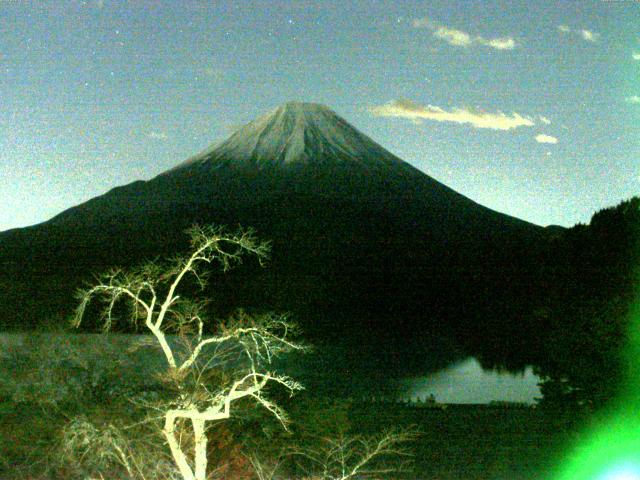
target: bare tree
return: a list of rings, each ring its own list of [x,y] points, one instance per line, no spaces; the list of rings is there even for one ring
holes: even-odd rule
[[[343,480],[375,478],[385,475],[407,471],[410,464],[409,460],[411,453],[406,444],[416,439],[418,435],[415,430],[390,430],[381,434],[372,436],[350,436],[342,433],[336,437],[322,438],[317,441],[314,446],[294,451],[294,455],[306,460],[299,465],[306,473],[308,478],[323,480]]]
[[[191,253],[165,264],[153,262],[131,270],[113,270],[99,277],[96,285],[79,292],[80,303],[74,318],[74,326],[79,326],[92,299],[99,299],[103,305],[101,312],[104,330],[112,329],[120,303],[129,306],[128,319],[136,326],[142,325],[151,332],[166,361],[167,368],[162,378],[174,387],[174,397],[161,408],[164,420],[163,433],[177,467],[184,480],[204,480],[207,476],[207,422],[228,419],[240,400],[251,400],[267,409],[286,427],[287,419],[284,411],[267,396],[268,385],[279,385],[291,393],[302,388],[299,383],[270,369],[273,358],[287,352],[304,348],[291,337],[295,332],[294,326],[286,317],[272,314],[252,316],[241,311],[226,321],[218,323],[211,334],[205,334],[206,316],[204,302],[195,302],[180,296],[179,290],[186,282],[194,280],[203,289],[207,280],[207,267],[217,262],[225,272],[239,262],[246,253],[253,254],[262,264],[268,255],[269,244],[258,241],[251,230],[242,230],[232,235],[217,227],[193,227],[189,232],[191,239]],[[190,422],[192,429],[192,442],[183,441],[184,422]],[[184,451],[187,445],[193,447],[193,456]],[[173,335],[177,335],[180,341],[175,341]]]
[[[291,477],[279,472],[292,460],[296,470],[301,471],[305,480],[339,480],[372,479],[399,473],[405,473],[410,470],[412,453],[407,444],[418,439],[418,432],[411,428],[402,430],[389,430],[381,434],[368,436],[349,435],[344,432],[328,437],[315,437],[301,446],[292,446],[282,449],[274,456],[263,459],[254,452],[249,458],[259,480],[279,480]]]

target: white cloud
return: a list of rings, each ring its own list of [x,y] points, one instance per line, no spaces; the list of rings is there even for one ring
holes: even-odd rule
[[[600,34],[587,29],[573,30],[569,26],[565,25],[558,25],[557,29],[563,33],[572,33],[579,36],[586,41],[592,42],[596,42],[599,38]]]
[[[448,27],[437,23],[426,17],[413,20],[412,24],[414,28],[427,28],[433,32],[433,36],[440,39],[453,46],[464,47],[468,47],[474,45],[483,45],[498,50],[511,50],[516,47],[516,43],[514,39],[510,37],[502,37],[487,39],[481,36],[473,36],[466,32]]]
[[[468,109],[458,108],[448,111],[433,105],[422,106],[407,100],[396,100],[383,105],[370,108],[372,115],[378,116],[406,118],[414,122],[422,120],[432,120],[442,122],[450,122],[462,124],[469,124],[474,127],[505,131],[524,126],[531,126],[535,125],[531,119],[515,113],[508,115],[501,112],[492,113],[472,111]]]
[[[640,52],[633,52],[632,54],[632,58],[635,60],[640,60]]]
[[[158,140],[166,140],[168,139],[168,135],[164,132],[158,131],[153,131],[148,134],[149,138],[155,139]]]
[[[509,37],[490,39],[492,40],[485,40],[478,36],[478,41],[484,45],[491,47],[498,50],[511,50],[515,48],[516,44],[513,38]]]
[[[462,47],[470,46],[473,42],[471,36],[465,32],[458,30],[450,29],[446,27],[440,27],[435,30],[433,34],[434,36],[443,40],[451,45],[456,46],[464,46]]]
[[[584,29],[579,32],[584,40],[592,42],[596,42],[599,36],[600,35],[589,30]]]
[[[557,144],[559,140],[555,137],[549,135],[543,134],[538,134],[535,138],[535,139],[538,143],[553,144]]]
[[[640,96],[636,95],[634,95],[630,97],[625,98],[628,103],[636,104],[640,104]]]
[[[551,120],[544,116],[539,116],[540,121],[545,124],[547,125],[551,124]]]

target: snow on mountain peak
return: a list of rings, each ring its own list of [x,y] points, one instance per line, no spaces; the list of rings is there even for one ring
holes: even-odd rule
[[[322,104],[299,102],[287,102],[267,114],[262,116],[242,127],[234,133],[226,140],[213,146],[182,164],[179,168],[195,164],[203,164],[214,166],[221,162],[242,165],[253,165],[259,168],[267,166],[284,166],[294,164],[311,164],[352,161],[362,165],[376,168],[387,167],[404,162],[352,126],[332,110]]]

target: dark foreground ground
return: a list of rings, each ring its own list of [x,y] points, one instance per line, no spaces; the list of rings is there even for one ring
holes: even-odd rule
[[[401,425],[415,425],[421,433],[420,438],[415,445],[415,478],[434,480],[542,480],[550,478],[550,472],[559,460],[567,445],[579,438],[573,420],[567,415],[531,407],[518,407],[479,405],[447,405],[445,409],[378,404],[356,406],[352,416],[355,428],[364,431]]]
[[[81,416],[103,425],[116,422],[126,425],[137,423],[148,409],[136,410],[130,400],[131,392],[152,391],[154,387],[155,356],[139,349],[122,364],[122,354],[130,348],[130,338],[97,336],[31,336],[26,339],[0,337],[0,402],[0,480],[53,479],[74,479],[87,477],[63,473],[70,470],[65,466],[60,467],[61,453],[59,448],[62,429],[74,418]],[[433,480],[554,480],[548,473],[561,459],[569,444],[578,439],[571,412],[560,413],[530,406],[508,405],[440,405],[361,401],[319,396],[316,390],[310,388],[290,399],[286,396],[279,399],[293,420],[292,429],[302,435],[309,433],[318,438],[325,436],[333,438],[341,431],[349,435],[374,435],[389,429],[414,427],[421,434],[411,446],[414,462],[412,473],[385,478]],[[227,451],[238,456],[238,447],[253,439],[264,442],[266,420],[250,405],[246,405],[247,418],[229,422]],[[276,421],[271,430],[276,434],[267,443],[289,446],[292,438],[282,434],[282,427]],[[225,476],[217,478],[250,480],[252,471],[244,468],[245,477]],[[162,437],[152,448],[167,449]],[[218,457],[227,455],[220,448]]]
[[[356,403],[349,404],[350,433],[373,434],[387,428],[413,426],[421,432],[419,438],[412,447],[414,454],[413,472],[388,478],[436,480],[533,480],[551,478],[549,473],[568,442],[577,438],[570,425],[570,421],[558,414],[531,407],[514,407],[479,405],[448,405],[444,408],[430,408],[388,403]],[[65,419],[63,414],[6,402],[0,406],[0,479],[53,478],[49,475],[45,477],[36,474],[47,463],[46,456],[52,453],[51,447]]]

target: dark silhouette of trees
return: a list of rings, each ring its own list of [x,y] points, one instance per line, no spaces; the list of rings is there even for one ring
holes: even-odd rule
[[[630,319],[630,308],[637,292],[640,257],[640,197],[635,197],[614,207],[604,209],[594,214],[589,225],[578,224],[555,237],[549,247],[543,270],[544,289],[542,299],[536,311],[535,321],[546,330],[544,337],[544,347],[536,361],[538,374],[542,377],[543,404],[585,407],[591,410],[599,408],[615,396],[621,385],[626,368],[623,351],[629,337]]]

